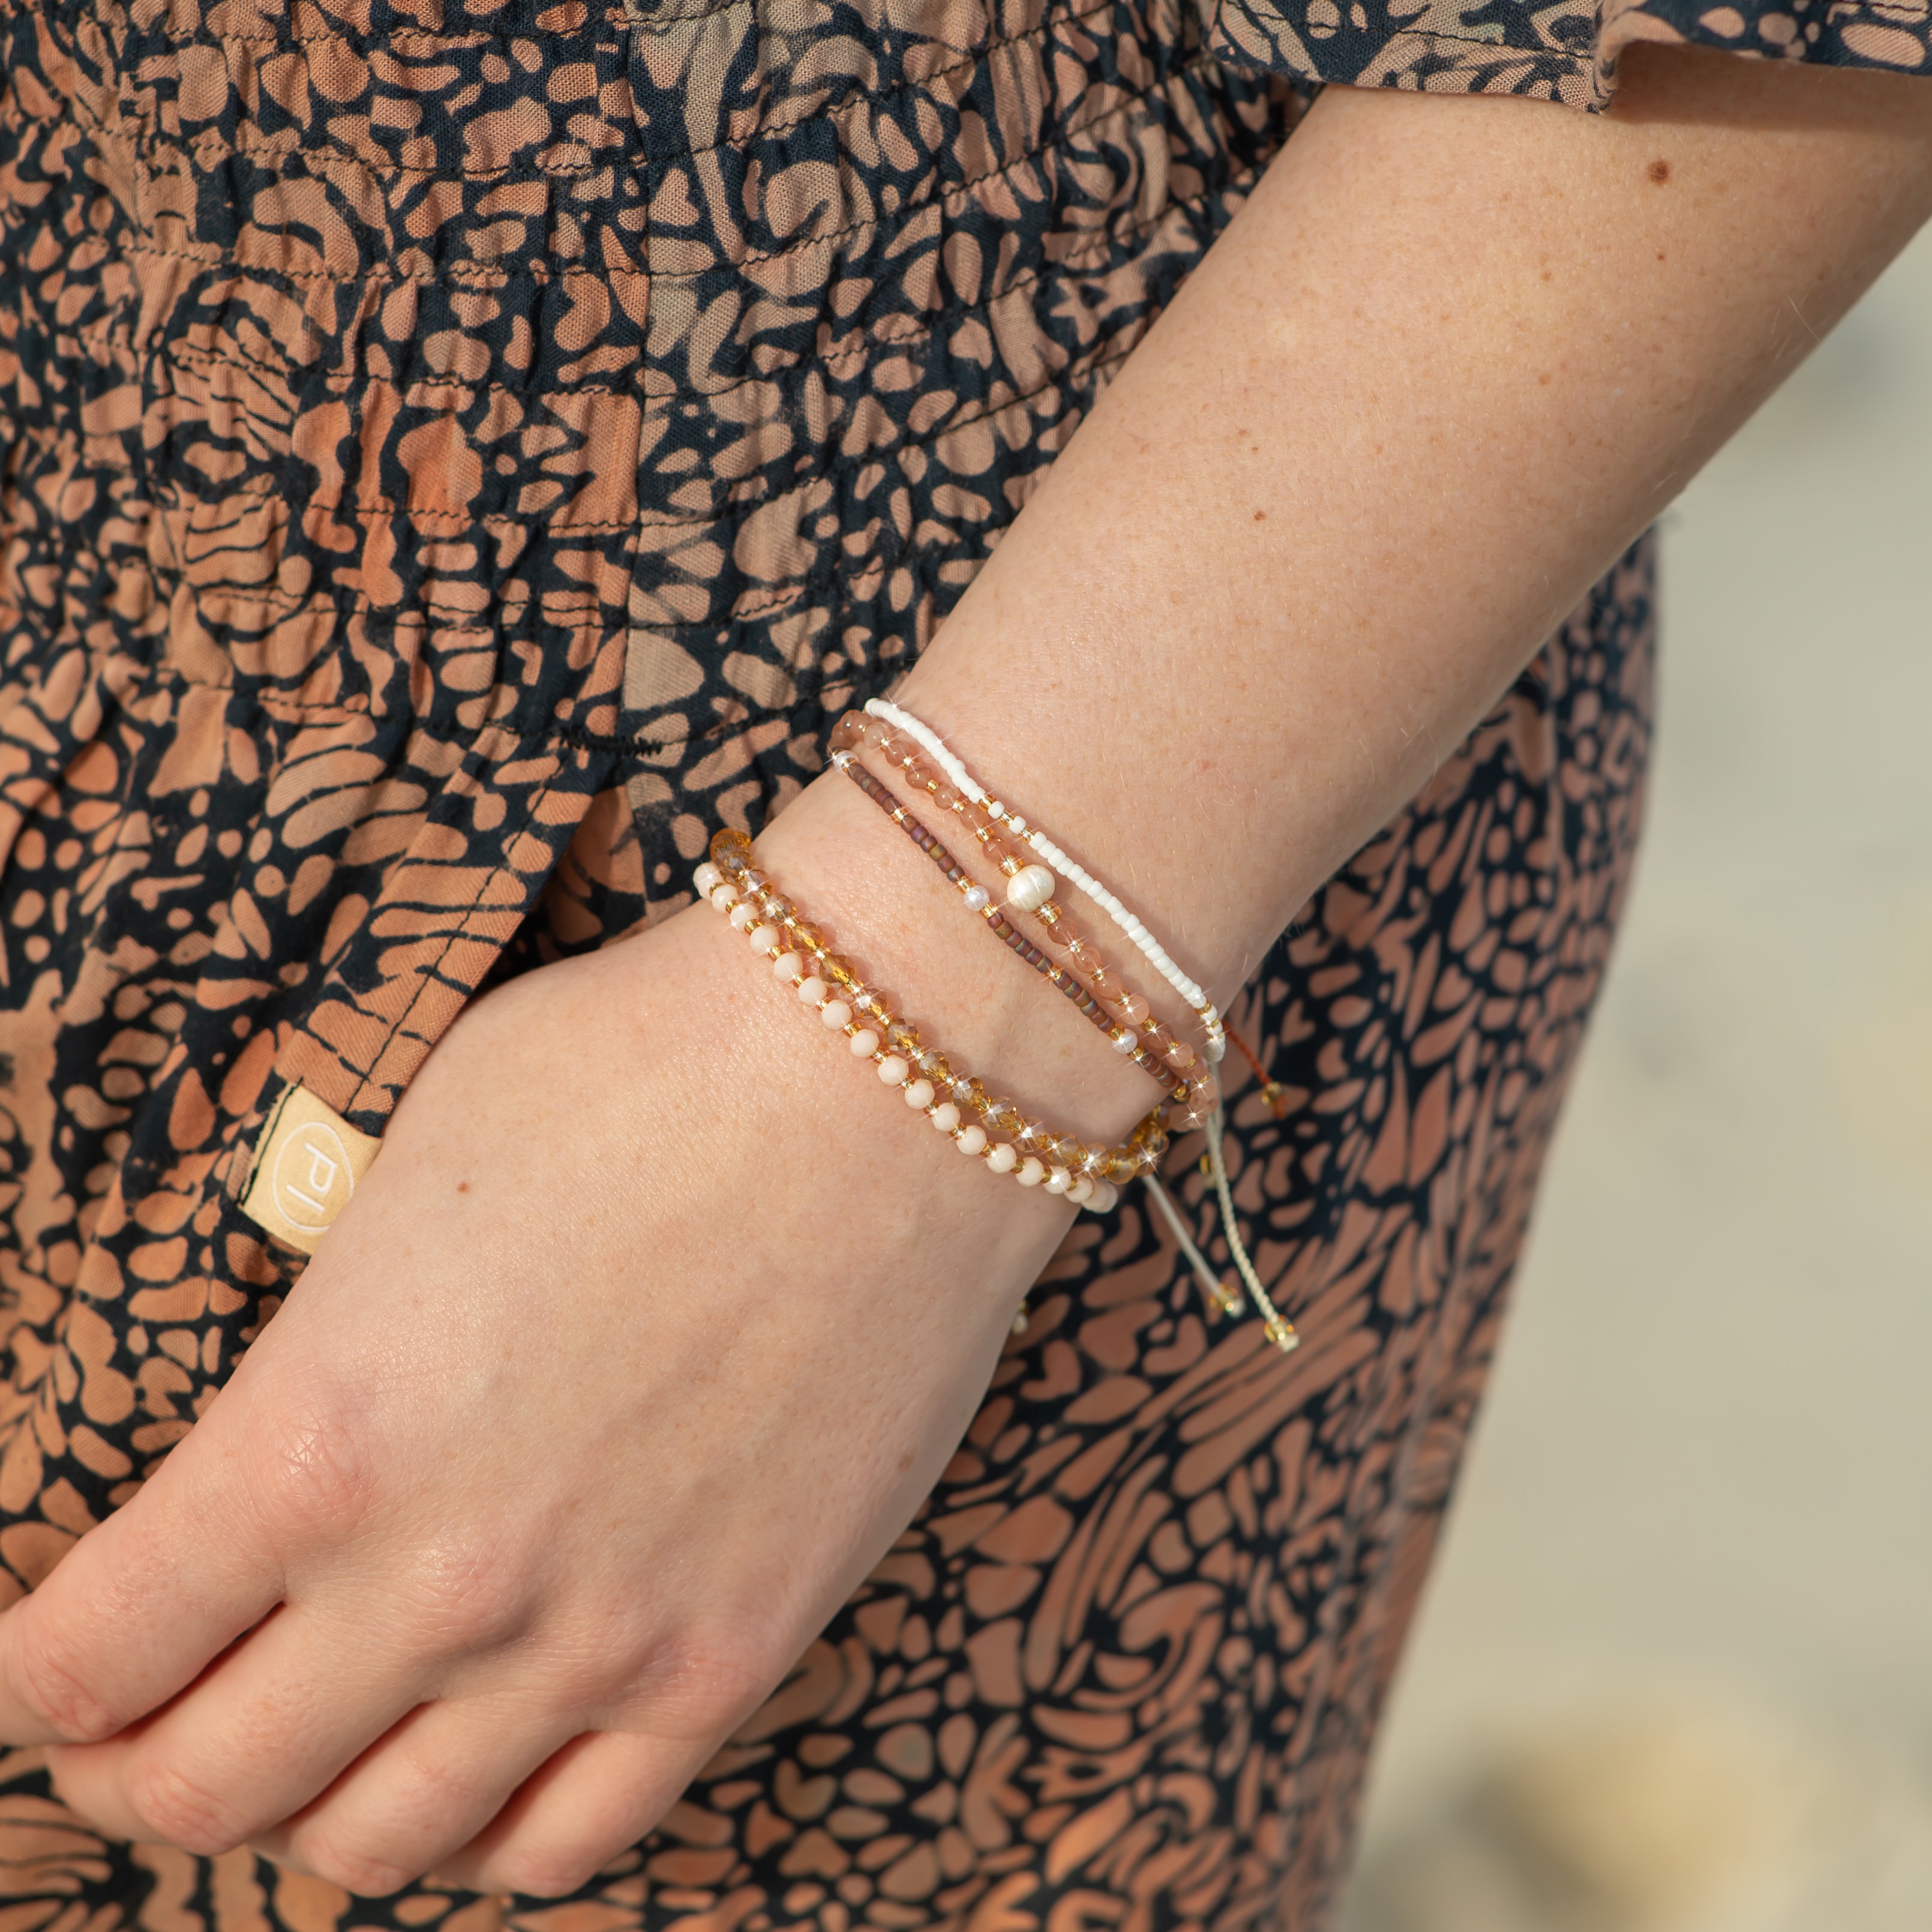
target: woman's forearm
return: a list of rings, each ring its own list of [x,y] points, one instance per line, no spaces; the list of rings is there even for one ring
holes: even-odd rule
[[[1840,316],[1932,209],[1932,94],[1906,80],[1638,49],[1616,110],[1598,118],[1523,100],[1330,90],[1079,432],[905,685],[904,697],[1012,798],[1138,904],[1184,965],[1225,996],[1315,886],[1414,793],[1599,574]],[[828,778],[772,833],[785,850],[802,845],[840,916],[898,959],[920,926],[923,866],[847,788]],[[963,1003],[965,1029],[1052,1030],[1065,1077],[1106,1082],[1116,1117],[1144,1096],[1031,990],[958,948],[921,952],[904,975],[935,1012]]]

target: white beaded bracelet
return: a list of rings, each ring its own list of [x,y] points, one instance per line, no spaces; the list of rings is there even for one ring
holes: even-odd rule
[[[866,701],[863,710],[906,734],[927,750],[957,788],[992,818],[1000,820],[1103,910],[1119,929],[1194,1010],[1204,1029],[1204,1055],[1210,1062],[1219,1062],[1226,1051],[1225,1028],[1217,1010],[1198,984],[1180,968],[1139,919],[1109,889],[1086,872],[1042,832],[990,797],[940,737],[921,721],[889,700],[874,698]]]

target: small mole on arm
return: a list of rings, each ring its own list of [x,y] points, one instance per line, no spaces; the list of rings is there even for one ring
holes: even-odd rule
[[[470,1191],[470,1184],[466,1180],[459,1183],[457,1191],[460,1193],[466,1193]]]
[[[1264,511],[1257,509],[1253,514],[1252,520],[1257,522],[1264,520],[1266,514]]]
[[[1650,162],[1646,171],[1648,178],[1653,184],[1663,184],[1668,182],[1671,174],[1670,165],[1667,160],[1660,158]]]

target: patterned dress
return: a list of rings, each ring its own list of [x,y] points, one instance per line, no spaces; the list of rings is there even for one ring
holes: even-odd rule
[[[262,1124],[294,1085],[370,1136],[474,989],[674,910],[712,830],[758,826],[819,768],[830,722],[892,681],[922,646],[1106,381],[1240,204],[1320,79],[1603,100],[1622,43],[1676,37],[1793,58],[1918,68],[1928,59],[1924,1],[1529,6],[1519,0],[4,0],[0,110],[0,1594],[29,1589],[184,1436],[302,1269],[240,1199]],[[416,1888],[376,1902],[256,1862],[104,1843],[52,1799],[35,1752],[0,1761],[0,1932],[333,1932],[337,1927],[856,1932],[1320,1925],[1343,1872],[1366,1750],[1478,1396],[1538,1171],[1629,878],[1650,728],[1650,554],[1637,547],[1411,808],[1321,892],[1271,953],[1233,1014],[1288,1091],[1286,1118],[1238,1092],[1228,1150],[1251,1247],[1306,1340],[1284,1360],[1252,1322],[1208,1326],[1171,1238],[1136,1196],[1070,1235],[958,1456],[898,1546],[657,1832],[564,1904]],[[1180,1194],[1212,1252],[1215,1219],[1181,1149]]]

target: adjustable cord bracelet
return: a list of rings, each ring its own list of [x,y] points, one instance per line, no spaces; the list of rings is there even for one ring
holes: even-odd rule
[[[1225,1030],[1219,1013],[1202,988],[1175,964],[1137,916],[1108,887],[1088,874],[1042,832],[988,796],[936,733],[908,712],[884,699],[873,698],[863,706],[868,714],[896,727],[925,748],[960,792],[993,818],[1001,821],[1105,910],[1116,925],[1196,1012],[1205,1031],[1207,1058],[1217,1063],[1225,1050]]]
[[[872,722],[862,724],[854,713],[842,718],[830,740],[835,762],[850,776],[855,776],[854,752],[873,748],[963,822],[1008,880],[1007,902],[1047,922],[1049,943],[1078,964],[1108,1015],[1172,1044],[1162,1056],[1176,1066],[1190,1065],[1195,1056],[1151,1016],[1144,999],[1124,989],[1052,902],[1057,881],[1047,866],[1020,863],[994,829],[1001,823],[1054,863],[1102,907],[1195,1010],[1203,1024],[1207,1059],[1218,1062],[1229,1036],[1216,1009],[1120,901],[1068,859],[1046,836],[991,800],[931,729],[898,706],[875,698],[864,707]],[[1223,1112],[1211,1087],[1197,1103],[1167,1115],[1174,1130],[1204,1126],[1208,1147],[1200,1164],[1214,1186],[1224,1233],[1237,1273],[1262,1316],[1266,1336],[1285,1354],[1299,1346],[1299,1335],[1267,1292],[1241,1239],[1222,1150]],[[1151,1167],[1141,1175],[1188,1261],[1212,1312],[1233,1312],[1242,1305],[1240,1293],[1217,1279],[1186,1230],[1179,1210]],[[926,833],[920,841],[979,910],[970,894],[984,890],[966,881],[950,855]],[[940,781],[894,731],[895,726],[933,755],[952,782]],[[1252,1052],[1237,1040],[1264,1083],[1263,1097],[1280,1117],[1280,1088],[1268,1081]],[[925,832],[908,814],[873,795],[916,838]]]
[[[750,843],[742,833],[725,830],[712,840],[711,857],[693,875],[699,892],[746,935],[754,952],[772,960],[773,972],[829,1028],[844,1033],[854,1056],[872,1060],[883,1083],[899,1088],[905,1102],[951,1138],[957,1149],[1025,1187],[1040,1186],[1097,1214],[1115,1204],[1118,1185],[1154,1169],[1168,1144],[1157,1108],[1144,1118],[1125,1144],[1113,1148],[1096,1147],[1026,1116],[1011,1100],[993,1096],[976,1078],[957,1072],[944,1053],[926,1047],[916,1026],[897,1018],[878,990],[868,986],[764,874],[750,866]]]

